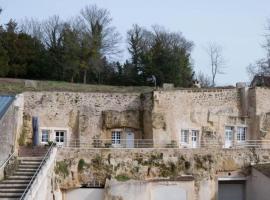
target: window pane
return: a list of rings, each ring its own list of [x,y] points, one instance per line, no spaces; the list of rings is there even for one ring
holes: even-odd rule
[[[42,140],[41,138],[42,142],[48,142],[49,134],[49,130],[42,130]]]
[[[237,136],[237,140],[240,141],[245,141],[246,139],[246,127],[238,127]]]
[[[120,144],[120,138],[121,132],[119,131],[112,131],[112,144]]]
[[[55,141],[61,143],[65,142],[64,141],[65,131],[55,131]]]
[[[188,143],[189,131],[187,130],[182,130],[181,133],[181,142],[184,143]]]

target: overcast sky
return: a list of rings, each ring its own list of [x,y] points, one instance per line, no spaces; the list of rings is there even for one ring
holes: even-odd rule
[[[260,45],[263,43],[264,37],[266,20],[270,15],[270,0],[205,0],[166,0],[85,0],[0,0],[0,5],[4,10],[0,19],[0,23],[5,23],[11,18],[19,21],[25,17],[43,19],[55,14],[59,15],[64,19],[77,15],[84,6],[90,4],[95,4],[99,7],[109,9],[113,18],[113,24],[123,36],[123,48],[126,48],[125,39],[126,31],[135,23],[145,27],[150,27],[154,24],[158,24],[163,26],[170,31],[181,31],[186,38],[194,42],[195,46],[192,55],[195,71],[202,71],[206,73],[210,73],[209,64],[209,59],[204,49],[209,42],[216,42],[223,46],[223,52],[226,62],[226,74],[217,76],[217,82],[220,84],[234,84],[240,81],[248,81],[246,70],[247,65],[264,56],[264,52]],[[128,54],[124,53],[122,58],[127,58]]]

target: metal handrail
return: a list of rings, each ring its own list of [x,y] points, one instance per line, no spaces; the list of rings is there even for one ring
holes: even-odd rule
[[[2,165],[1,164],[0,170],[6,166],[9,161],[15,154],[15,153],[14,151]]]
[[[89,149],[96,148],[210,148],[210,147],[217,148],[254,148],[270,148],[270,140],[253,140],[237,141],[233,141],[232,144],[227,147],[225,141],[217,140],[199,141],[196,147],[193,147],[191,143],[183,143],[180,141],[173,140],[166,142],[164,140],[146,139],[123,139],[117,140],[118,144],[113,144],[111,139],[95,139],[85,140],[77,139],[73,139],[66,142],[61,146],[69,148],[81,148],[81,149],[85,148]],[[129,147],[129,141],[132,141],[132,147]]]
[[[54,145],[54,143],[52,143],[45,155],[42,161],[32,177],[29,183],[23,193],[20,199],[21,200],[23,200],[29,190],[32,185],[32,184],[37,176],[37,174],[38,174],[40,170],[43,166],[47,159],[49,154],[50,154],[52,149]]]

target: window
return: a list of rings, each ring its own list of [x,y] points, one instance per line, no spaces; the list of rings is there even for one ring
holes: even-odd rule
[[[246,132],[247,128],[245,127],[238,127],[237,132],[237,141],[242,142],[240,141],[245,141],[246,139]]]
[[[42,133],[41,142],[45,142],[45,143],[49,141],[49,130],[42,130]]]
[[[198,131],[194,130],[192,130],[191,141],[196,142],[197,142]]]
[[[188,143],[189,139],[189,130],[181,130],[181,143]]]
[[[65,131],[55,131],[55,141],[58,143],[63,143],[64,141]]]
[[[233,141],[233,127],[229,126],[226,126],[225,129],[225,141]]]
[[[113,131],[112,134],[112,144],[120,144],[120,136],[121,132],[119,131]]]

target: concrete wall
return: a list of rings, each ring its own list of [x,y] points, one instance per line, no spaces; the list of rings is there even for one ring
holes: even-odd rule
[[[65,192],[63,200],[73,200],[77,199],[84,200],[92,200],[90,199],[97,200],[104,200],[105,196],[104,191],[104,189],[86,188],[79,188],[77,189],[69,190]]]
[[[55,160],[57,152],[57,148],[52,149],[52,150],[50,155],[46,162],[42,167],[40,171],[34,181],[29,191],[26,195],[24,199],[27,200],[31,200],[35,199],[42,200],[62,200],[62,196],[61,192],[58,192],[57,187],[56,183],[55,185],[54,174]]]
[[[18,147],[17,140],[21,131],[22,125],[23,105],[23,99],[24,101],[23,95],[17,95],[15,99],[6,112],[0,121],[0,167],[3,163],[9,156],[13,151],[17,151],[16,150],[17,145]]]
[[[248,188],[247,192],[248,192],[247,196],[247,200],[256,200],[254,199],[263,200],[269,200],[270,194],[269,186],[270,184],[270,178],[266,176],[254,168],[252,168],[252,172],[250,178],[249,176],[248,184]]]
[[[195,195],[194,187],[194,181],[185,181],[181,182],[175,181],[136,181],[120,182],[113,180],[107,182],[107,188],[105,188],[106,193],[105,194],[105,200],[119,199],[124,200],[194,200],[194,193]]]

